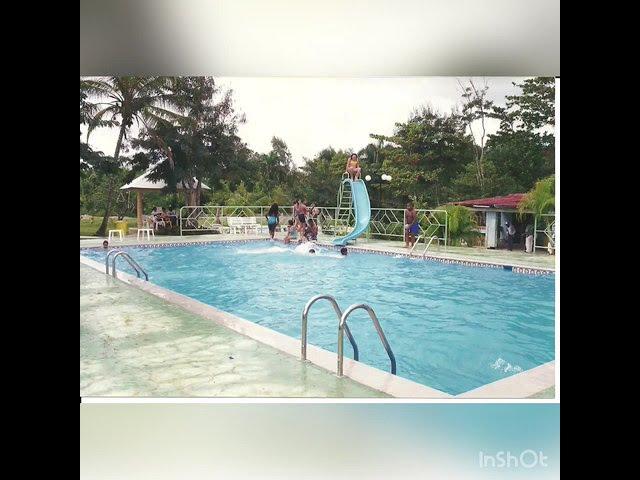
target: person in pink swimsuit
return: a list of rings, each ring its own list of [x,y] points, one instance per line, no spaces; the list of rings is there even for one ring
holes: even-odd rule
[[[361,169],[358,158],[358,154],[352,153],[349,157],[346,164],[346,173],[348,173],[351,179],[354,180],[360,179],[361,175]]]

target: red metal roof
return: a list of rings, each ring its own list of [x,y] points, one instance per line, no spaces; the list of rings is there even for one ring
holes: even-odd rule
[[[467,200],[455,202],[450,202],[451,204],[469,207],[483,207],[509,209],[517,209],[520,202],[525,195],[524,193],[517,193],[504,196],[476,199]]]

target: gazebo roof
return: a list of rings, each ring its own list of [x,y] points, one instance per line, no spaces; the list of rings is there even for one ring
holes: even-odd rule
[[[119,188],[122,190],[133,190],[154,191],[158,191],[163,189],[167,187],[166,182],[161,180],[156,182],[152,181],[148,178],[150,171],[148,171],[133,180],[129,183]],[[201,187],[204,190],[210,190],[212,189],[203,183],[202,182]],[[182,185],[179,181],[175,187],[179,190],[183,189]]]

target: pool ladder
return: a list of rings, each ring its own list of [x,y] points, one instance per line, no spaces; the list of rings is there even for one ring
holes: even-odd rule
[[[326,299],[331,303],[339,320],[338,330],[337,375],[342,378],[343,374],[344,355],[343,342],[345,332],[354,352],[354,360],[359,361],[359,353],[357,345],[352,335],[347,323],[347,319],[352,312],[359,309],[364,309],[369,315],[372,321],[380,339],[389,357],[391,365],[391,373],[396,375],[396,362],[395,357],[383,331],[376,314],[372,308],[366,304],[356,304],[352,305],[342,312],[337,303],[335,297],[328,295],[318,295],[313,297],[308,301],[303,310],[302,315],[301,350],[301,357],[304,362],[307,358],[307,334],[308,314],[311,306],[319,300]]]
[[[435,235],[430,237],[427,242],[427,237],[422,235],[419,235],[415,242],[410,251],[410,254],[412,254],[414,249],[418,244],[421,238],[425,238],[425,247],[422,252],[422,257],[424,258],[429,247],[430,247],[434,240],[438,241],[437,242],[438,248],[440,245],[440,238],[436,236]]]
[[[117,278],[116,267],[116,261],[117,257],[122,256],[130,265],[136,272],[137,277],[140,278],[141,274],[143,274],[147,282],[148,280],[148,275],[144,269],[126,252],[122,250],[117,249],[113,249],[108,252],[105,259],[105,271],[108,276],[109,272],[109,257],[114,254],[111,265],[111,273],[113,277]]]

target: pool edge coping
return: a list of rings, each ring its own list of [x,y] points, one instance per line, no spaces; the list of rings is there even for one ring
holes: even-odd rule
[[[549,388],[555,386],[555,359],[517,374],[509,376],[456,395],[449,394],[428,386],[381,370],[358,361],[344,357],[344,375],[358,383],[396,398],[423,399],[456,399],[524,399]],[[271,347],[300,359],[300,340],[234,315],[189,297],[120,271],[116,278],[184,309]],[[335,353],[310,344],[307,348],[307,360],[317,366],[334,374],[337,370]],[[121,245],[124,247],[139,247],[156,248],[162,246],[182,246],[194,244],[210,244],[217,243],[226,244],[270,241],[266,239],[209,240],[202,242]],[[80,262],[106,275],[104,265],[80,254]],[[88,250],[101,249],[101,247],[81,247],[81,251]],[[336,247],[334,245],[317,242],[320,246]],[[359,249],[365,253],[373,251],[368,249]],[[386,255],[395,255],[391,252],[381,252]],[[404,257],[411,257],[410,253],[405,253]]]
[[[555,386],[555,360],[553,360],[511,376],[503,378],[457,395],[456,398],[466,399],[483,398],[503,399],[518,398],[527,398],[547,389]],[[525,397],[521,396],[524,391]]]

